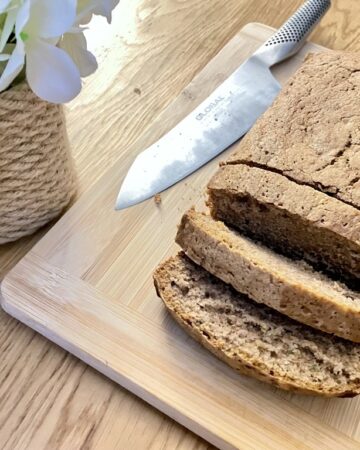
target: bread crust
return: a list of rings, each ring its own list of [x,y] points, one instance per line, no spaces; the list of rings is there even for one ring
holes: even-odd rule
[[[360,53],[330,51],[316,54],[309,54],[301,66],[285,85],[270,108],[260,117],[229,158],[227,163],[250,163],[279,172],[295,182],[311,186],[359,209],[360,205],[360,142],[359,121],[360,99]]]

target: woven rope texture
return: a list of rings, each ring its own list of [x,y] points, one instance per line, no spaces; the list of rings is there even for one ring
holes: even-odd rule
[[[35,96],[26,84],[23,83],[0,94],[0,244],[16,240],[21,237],[32,233],[59,215],[69,203],[75,192],[76,187],[73,162],[70,154],[62,108],[61,106],[48,103]]]

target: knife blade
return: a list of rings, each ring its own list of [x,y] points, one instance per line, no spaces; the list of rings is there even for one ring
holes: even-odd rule
[[[270,67],[296,53],[302,46],[308,35],[326,11],[330,5],[330,0],[308,0],[284,25],[229,77],[203,102],[174,128],[167,133],[159,140],[139,154],[133,163],[122,184],[116,203],[116,209],[123,209],[141,202],[166,189],[187,176],[215,157],[244,135],[251,127],[256,120],[271,104],[279,92],[281,87],[270,71]]]

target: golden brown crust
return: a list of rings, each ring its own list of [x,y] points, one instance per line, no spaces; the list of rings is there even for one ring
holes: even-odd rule
[[[310,55],[294,75],[286,84],[271,107],[263,114],[228,159],[228,163],[254,163],[280,172],[296,182],[309,185],[360,209],[360,144],[359,121],[360,99],[360,53],[325,52]]]
[[[346,288],[319,274],[300,263],[281,256],[270,250],[258,245],[228,228],[222,223],[214,220],[210,217],[192,209],[183,215],[177,235],[176,241],[192,260],[214,275],[259,303],[263,303],[290,317],[303,323],[326,332],[332,333],[355,342],[360,342],[360,298],[359,294]]]

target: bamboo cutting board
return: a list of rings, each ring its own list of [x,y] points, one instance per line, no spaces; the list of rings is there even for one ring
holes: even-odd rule
[[[267,449],[291,448],[344,449],[360,447],[360,399],[318,399],[289,394],[238,374],[191,340],[170,318],[154,291],[151,274],[158,262],[177,250],[173,242],[179,217],[191,205],[203,206],[205,186],[223,155],[161,195],[162,201],[160,205],[151,200],[125,211],[115,213],[114,204],[120,183],[136,154],[157,139],[197,105],[274,31],[260,24],[250,24],[228,43],[134,145],[120,151],[118,161],[96,185],[83,196],[6,278],[2,285],[2,306],[7,312],[33,328],[220,448]],[[277,67],[275,73],[280,81],[286,80],[309,51],[317,51],[321,48],[309,43],[299,55]]]

